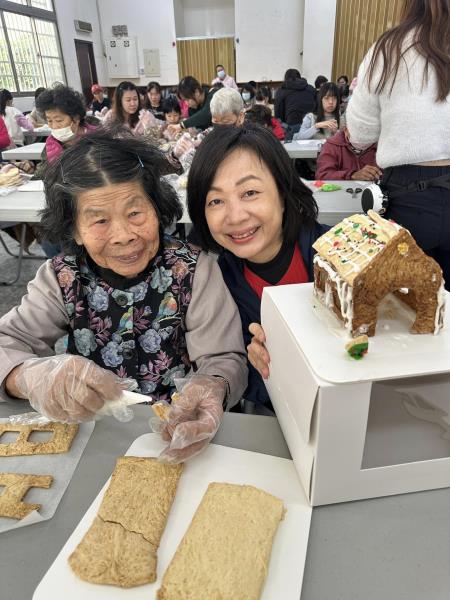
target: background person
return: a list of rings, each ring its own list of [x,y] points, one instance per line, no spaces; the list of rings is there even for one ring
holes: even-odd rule
[[[212,79],[211,86],[221,83],[225,88],[231,88],[237,90],[239,89],[233,77],[227,74],[225,69],[223,65],[219,64],[215,67],[216,74],[216,78]]]
[[[307,80],[301,77],[300,72],[296,69],[288,69],[285,74],[283,84],[277,91],[275,95],[275,117],[288,126],[288,139],[292,139],[292,135],[299,130],[305,115],[315,109],[316,101],[316,93],[314,87],[308,84]]]
[[[211,101],[210,108],[213,125],[221,124],[224,125],[241,125],[244,121],[245,114],[244,105],[241,95],[237,90],[230,88],[224,88],[217,91]]]
[[[177,125],[170,125],[168,129],[171,133],[175,133],[179,132],[183,129],[187,129],[193,127],[203,130],[211,126],[212,122],[211,117],[210,104],[213,97],[218,90],[215,88],[208,89],[208,87],[201,85],[193,76],[186,76],[180,82],[178,88],[178,95],[189,104],[189,117]]]
[[[18,146],[22,146],[24,142],[24,134],[22,130],[22,127],[28,130],[32,130],[33,126],[23,113],[13,106],[13,97],[10,91],[6,89],[2,89],[0,92],[0,115],[4,120],[11,141],[11,145]]]
[[[317,159],[316,180],[351,180],[376,181],[380,179],[382,172],[376,161],[376,153],[377,147],[376,143],[372,144],[367,144],[362,147],[356,147],[351,143],[348,130],[345,128],[339,131],[325,142]]]
[[[353,93],[346,115],[352,139],[356,145],[378,143],[377,162],[383,170],[382,188],[390,197],[386,216],[407,228],[425,252],[437,260],[443,271],[447,289],[450,289],[450,15],[449,0],[411,0],[405,3],[399,25],[384,33],[365,57],[358,71],[358,84]]]
[[[304,118],[299,132],[293,135],[293,140],[329,138],[336,133],[340,126],[341,119],[340,114],[340,102],[339,89],[337,85],[331,82],[325,82],[321,87],[318,96],[318,103],[316,111],[307,114]]]
[[[106,96],[105,96],[103,88],[98,84],[94,84],[91,88],[91,92],[94,98],[91,105],[91,109],[94,115],[98,112],[101,113],[106,109],[110,109],[111,105],[111,100]]]
[[[152,113],[157,119],[164,120],[164,114],[162,110],[162,90],[160,85],[158,82],[152,81],[147,86],[146,91],[146,95],[144,107]]]

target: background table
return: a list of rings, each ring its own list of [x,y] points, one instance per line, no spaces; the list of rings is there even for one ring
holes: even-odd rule
[[[291,159],[302,158],[317,158],[319,152],[325,141],[326,140],[301,140],[299,141],[292,141],[284,144],[284,147],[288,153]]]
[[[46,125],[43,126],[32,130],[28,130],[24,128],[22,128],[24,135],[24,136],[28,144],[28,140],[31,140],[37,138],[41,138],[48,137],[51,133],[51,129]]]
[[[313,186],[313,182],[305,182],[313,191],[319,207],[319,221],[329,225],[334,225],[345,217],[355,213],[362,212],[361,203],[361,193],[356,194],[355,197],[345,191],[349,187],[362,189],[370,183],[368,182],[342,181],[329,182],[341,185],[342,189],[334,192],[320,192]],[[34,182],[35,191],[27,191],[26,187],[20,188],[16,191],[6,196],[0,197],[0,221],[35,222],[40,222],[39,211],[45,207],[45,199],[42,182]],[[183,216],[178,223],[185,224],[191,223],[186,204],[186,191],[182,189],[177,189],[178,194],[183,207]]]
[[[313,512],[301,600],[448,600],[450,587],[450,489],[446,489],[314,508]],[[123,455],[134,440],[148,430],[149,407],[135,406],[135,420],[122,424],[110,418],[97,423],[71,482],[53,518],[42,523],[0,534],[1,551],[0,574],[2,600],[31,600],[35,588],[113,470],[117,456]],[[288,451],[276,418],[231,413],[226,415],[215,440],[218,444],[289,458]],[[0,417],[30,410],[26,402],[0,404]]]
[[[45,146],[45,143],[35,143],[3,151],[2,156],[3,160],[40,160],[42,152]]]

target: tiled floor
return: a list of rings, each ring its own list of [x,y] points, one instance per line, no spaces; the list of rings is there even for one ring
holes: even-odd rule
[[[0,316],[4,315],[8,311],[19,303],[22,297],[26,292],[27,283],[33,279],[37,270],[46,257],[34,260],[27,259],[23,260],[21,276],[19,280],[16,284],[9,286],[0,285]],[[9,256],[0,243],[0,281],[11,280],[15,278],[17,266],[17,259]],[[18,253],[18,244],[5,233],[0,233],[12,252]],[[40,247],[36,243],[31,248],[32,253],[44,256]]]

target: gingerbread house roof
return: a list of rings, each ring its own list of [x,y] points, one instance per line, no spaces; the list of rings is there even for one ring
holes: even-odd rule
[[[396,223],[384,219],[377,213],[371,210],[366,214],[356,214],[346,218],[316,240],[313,246],[319,256],[332,265],[341,278],[351,285],[359,274],[368,268],[373,259],[381,253],[401,232],[406,230]]]

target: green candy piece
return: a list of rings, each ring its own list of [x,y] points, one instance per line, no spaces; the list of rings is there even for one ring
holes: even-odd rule
[[[337,184],[333,184],[329,183],[331,184],[323,184],[319,189],[322,191],[326,192],[337,191],[342,189],[342,186],[341,186]]]
[[[362,344],[357,344],[353,346],[348,350],[348,354],[353,358],[357,360],[358,360],[362,359],[364,355],[368,350],[368,343],[360,343]]]

